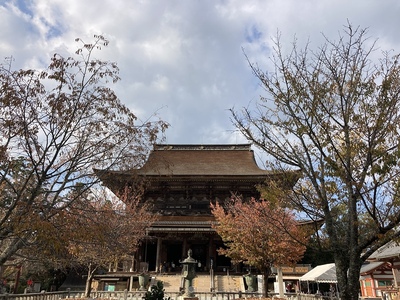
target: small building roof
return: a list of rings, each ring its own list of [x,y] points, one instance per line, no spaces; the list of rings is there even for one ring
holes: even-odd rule
[[[400,255],[400,244],[396,241],[392,240],[374,252],[368,259],[369,260],[374,260],[381,261],[393,259],[399,259]]]
[[[377,269],[388,263],[384,262],[381,262],[377,261],[379,262],[367,262],[363,264],[360,270],[360,274],[362,275],[366,275],[367,274],[372,273]]]
[[[329,263],[331,264],[326,264],[317,266],[301,277],[298,279],[301,281],[311,281],[321,283],[337,283],[336,272],[336,268],[334,263]]]

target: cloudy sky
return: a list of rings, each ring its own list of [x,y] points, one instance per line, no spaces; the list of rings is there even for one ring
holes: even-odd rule
[[[119,98],[143,120],[155,113],[171,125],[166,134],[166,143],[241,143],[246,141],[235,131],[230,119],[229,108],[253,105],[262,93],[247,64],[243,51],[247,54],[250,60],[262,64],[269,59],[272,39],[279,30],[287,47],[295,36],[301,42],[308,40],[316,47],[323,42],[322,33],[335,39],[348,21],[355,26],[368,27],[371,38],[377,38],[381,49],[393,49],[400,53],[400,1],[394,0],[191,0],[0,0],[0,58],[12,56],[14,68],[40,68],[48,64],[50,56],[56,52],[75,51],[78,45],[73,41],[78,37],[90,42],[94,34],[103,34],[110,42],[109,46],[101,51],[98,56],[118,63],[122,80],[114,86]]]

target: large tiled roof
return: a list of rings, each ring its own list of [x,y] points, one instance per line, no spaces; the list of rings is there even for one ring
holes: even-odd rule
[[[267,175],[271,173],[258,167],[254,157],[254,153],[251,149],[250,144],[216,145],[163,145],[159,144],[154,146],[153,150],[150,154],[147,161],[142,168],[131,171],[135,174],[149,176],[153,175],[170,176],[225,176],[223,175],[232,176],[244,176],[249,175],[254,176]]]

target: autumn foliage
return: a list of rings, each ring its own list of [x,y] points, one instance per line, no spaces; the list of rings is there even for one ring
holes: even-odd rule
[[[213,215],[216,219],[216,224],[214,227],[225,243],[226,247],[219,249],[219,253],[228,256],[235,262],[244,262],[249,265],[257,268],[261,271],[268,277],[272,266],[292,265],[301,259],[305,250],[305,245],[307,238],[305,233],[302,228],[297,223],[292,212],[284,207],[280,207],[277,203],[262,199],[258,200],[253,198],[248,201],[243,201],[238,197],[233,197],[230,201],[223,205],[217,202],[215,205],[211,205]]]
[[[115,168],[124,169],[134,168],[143,164],[152,144],[156,142],[167,126],[165,122],[152,118],[144,122],[139,121],[136,115],[122,102],[111,88],[111,84],[119,80],[119,70],[116,63],[95,58],[95,53],[109,44],[104,36],[96,36],[91,44],[77,39],[78,47],[77,51],[68,55],[54,54],[46,67],[40,70],[12,70],[12,64],[0,64],[0,256],[0,267],[8,260],[35,245],[38,241],[38,237],[48,235],[59,225],[54,223],[91,189],[100,182],[93,172],[95,168],[106,170]]]
[[[249,62],[251,68],[265,92],[253,107],[240,110],[231,110],[234,123],[250,142],[261,149],[270,160],[268,164],[275,170],[301,170],[302,178],[293,189],[291,202],[294,207],[313,220],[324,219],[324,227],[317,244],[325,247],[325,251],[332,253],[336,268],[336,273],[341,299],[358,300],[360,291],[360,271],[363,264],[374,252],[390,241],[399,239],[400,209],[400,139],[400,55],[397,50],[385,50],[372,39],[368,30],[347,23],[337,37],[324,36],[324,42],[315,48],[311,42],[303,46],[296,40],[287,48],[279,35],[274,39],[270,57],[270,67],[264,69],[257,63]]]
[[[108,268],[110,265],[114,268],[116,263],[127,258],[131,263],[133,255],[137,249],[139,242],[146,234],[146,229],[155,221],[156,217],[150,213],[148,205],[139,203],[139,198],[134,199],[130,199],[129,194],[129,189],[126,189],[123,195],[119,195],[124,202],[116,200],[112,201],[103,198],[92,200],[89,205],[88,209],[78,207],[75,214],[70,215],[75,228],[71,231],[71,238],[67,246],[68,252],[75,260],[88,268],[88,277],[86,289],[86,296],[90,296],[90,289],[92,277],[98,267]]]
[[[138,197],[132,198],[130,189],[126,188],[119,197],[119,199],[106,190],[96,190],[77,200],[68,208],[59,213],[55,218],[52,223],[48,223],[48,229],[41,228],[36,247],[38,251],[36,258],[49,264],[53,260],[53,265],[62,268],[85,267],[87,271],[87,277],[86,296],[89,297],[91,284],[94,274],[100,269],[107,270],[110,266],[113,270],[117,264],[125,259],[133,268],[132,259],[140,241],[146,235],[146,229],[156,220],[156,216],[150,212],[150,208],[148,204],[140,202]]]

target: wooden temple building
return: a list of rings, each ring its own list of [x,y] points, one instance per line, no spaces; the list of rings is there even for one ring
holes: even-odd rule
[[[400,299],[400,245],[398,241],[392,240],[380,248],[371,255],[361,268],[360,275],[360,280],[361,296],[364,298],[368,298],[393,299]]]
[[[144,192],[141,197],[141,201],[149,202],[153,204],[154,213],[160,217],[147,231],[147,238],[142,242],[139,251],[135,254],[133,266],[123,268],[138,272],[145,270],[151,272],[179,272],[180,263],[187,255],[188,249],[192,250],[193,256],[198,262],[198,272],[209,271],[211,267],[215,272],[224,271],[239,272],[238,266],[232,266],[228,257],[218,255],[217,249],[223,246],[222,240],[212,227],[214,220],[210,208],[210,202],[229,200],[234,195],[240,195],[245,199],[259,196],[258,185],[262,185],[271,180],[285,180],[287,174],[273,172],[259,168],[255,160],[254,154],[250,144],[203,145],[156,144],[150,154],[145,164],[140,168],[127,171],[106,171],[97,173],[104,185],[116,193],[126,186],[134,188],[140,185],[144,187]],[[291,185],[297,180],[297,176],[292,174]]]

